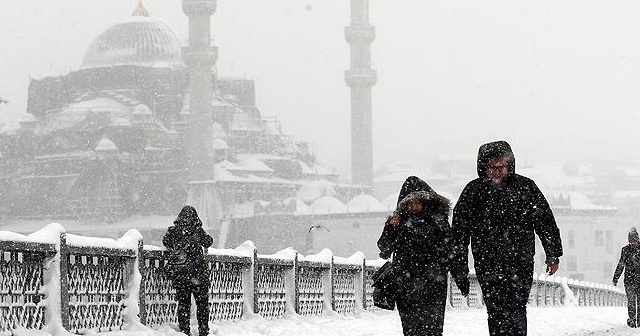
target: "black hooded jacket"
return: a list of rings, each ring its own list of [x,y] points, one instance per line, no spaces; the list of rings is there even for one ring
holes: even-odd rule
[[[178,282],[173,285],[181,285],[181,282],[187,283],[193,278],[197,279],[201,282],[209,282],[208,269],[204,256],[203,249],[211,246],[213,242],[213,238],[203,230],[202,223],[194,207],[188,205],[183,207],[179,214],[163,238],[163,245],[168,249],[173,249],[178,248],[186,252],[188,263],[193,266],[189,268],[189,272],[179,276]]]
[[[400,224],[396,226],[385,225],[382,234],[377,243],[380,250],[380,256],[386,260],[394,252],[393,263],[394,271],[402,276],[406,283],[410,283],[417,279],[427,279],[437,277],[439,281],[445,280],[449,267],[449,257],[451,256],[452,248],[450,239],[451,231],[448,221],[450,206],[449,200],[439,195],[425,182],[415,176],[411,176],[405,180],[399,195],[396,212],[400,215]],[[406,211],[406,204],[412,200],[419,200],[423,205],[423,211],[418,214],[411,214]]]
[[[546,263],[557,263],[563,254],[560,233],[549,205],[542,193],[531,179],[515,173],[515,159],[509,144],[503,140],[482,145],[479,150],[477,162],[478,178],[473,180],[466,185],[453,211],[453,235],[455,260],[452,266],[456,272],[468,273],[468,247],[470,242],[474,259],[474,264],[477,274],[513,274],[533,270],[533,259],[535,251],[535,233],[539,237],[546,254]],[[489,160],[498,156],[506,157],[509,174],[501,184],[496,185],[485,174]]]
[[[613,282],[617,283],[624,270],[624,283],[625,287],[631,287],[636,289],[640,289],[640,245],[628,244],[622,248],[620,259],[613,276]]]

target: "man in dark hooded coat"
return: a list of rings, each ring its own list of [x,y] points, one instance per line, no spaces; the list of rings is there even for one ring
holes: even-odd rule
[[[613,283],[616,287],[620,277],[624,270],[624,286],[628,301],[628,313],[627,326],[634,328],[639,327],[638,320],[640,316],[638,297],[640,290],[640,238],[636,229],[632,227],[628,235],[628,240],[629,244],[623,247],[621,251],[621,256],[613,277]]]
[[[177,311],[179,328],[181,332],[190,335],[190,323],[191,295],[194,296],[196,304],[199,336],[205,336],[209,334],[209,327],[208,323],[209,317],[208,292],[210,284],[210,271],[204,257],[203,248],[207,248],[212,245],[214,239],[203,230],[202,223],[194,207],[188,205],[183,207],[179,214],[163,238],[163,244],[168,249],[179,249],[186,254],[186,267],[172,279],[172,284],[176,291],[176,299],[178,303]]]
[[[451,232],[448,220],[451,201],[439,195],[425,182],[414,175],[406,179],[399,194],[396,211],[387,219],[381,236],[377,243],[380,249],[382,258],[387,259],[393,254],[392,267],[398,290],[396,301],[405,336],[413,335],[430,336],[442,335],[447,292],[447,274],[449,270],[449,262],[452,255]],[[469,289],[468,282],[466,289],[462,287],[463,294],[468,294]]]
[[[526,306],[532,283],[535,248],[535,233],[539,237],[546,254],[547,271],[550,275],[558,271],[559,257],[563,255],[560,234],[552,212],[548,203],[534,182],[528,178],[515,173],[515,159],[509,144],[503,140],[482,145],[478,151],[477,168],[478,178],[468,183],[462,192],[454,209],[452,226],[455,258],[452,268],[459,274],[465,274],[465,279],[457,279],[457,282],[465,282],[468,271],[468,248],[470,243],[473,256],[476,273],[487,309],[489,334],[496,335],[523,336],[527,334]]]

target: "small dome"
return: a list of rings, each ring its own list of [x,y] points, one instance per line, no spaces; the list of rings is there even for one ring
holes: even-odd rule
[[[216,150],[225,150],[229,148],[229,147],[225,141],[221,139],[215,139],[213,142],[213,149]]]
[[[130,65],[156,67],[184,66],[181,57],[181,44],[177,36],[166,23],[158,19],[141,16],[134,16],[125,22],[113,25],[93,40],[86,52],[81,65],[81,69],[107,67],[118,65]]]
[[[337,193],[331,182],[324,180],[317,180],[308,182],[302,185],[297,192],[297,198],[307,203],[311,203],[320,198],[324,196],[333,196]]]
[[[94,151],[99,152],[113,151],[117,151],[118,149],[114,142],[106,138],[102,138],[98,143],[94,149]]]
[[[117,119],[111,124],[114,126],[126,127],[130,127],[132,126],[130,121],[127,119],[122,117]]]
[[[100,98],[77,102],[70,104],[59,111],[51,112],[46,123],[46,127],[51,130],[57,130],[74,126],[89,117],[96,121],[103,123],[106,125],[110,124],[110,120],[116,120],[122,118],[126,119],[131,112],[129,108],[114,100],[109,98],[100,97]],[[105,119],[104,115],[109,116]]]
[[[318,199],[312,203],[310,207],[311,213],[318,214],[326,214],[347,213],[348,211],[347,206],[336,198],[328,196],[326,196]]]
[[[140,104],[136,106],[133,112],[134,115],[152,115],[152,112],[148,106],[144,104]]]
[[[387,209],[381,205],[382,204],[371,195],[362,194],[355,197],[347,203],[347,207],[350,212],[383,212]]]

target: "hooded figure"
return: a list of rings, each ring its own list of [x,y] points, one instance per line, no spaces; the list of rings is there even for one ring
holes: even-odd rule
[[[163,238],[163,245],[168,249],[178,249],[184,252],[188,266],[172,280],[172,285],[176,290],[176,299],[178,303],[177,313],[180,331],[190,336],[190,323],[191,295],[195,296],[199,334],[202,336],[210,334],[208,322],[209,316],[208,291],[210,284],[210,271],[204,257],[203,248],[207,248],[212,245],[214,239],[203,230],[201,221],[194,207],[188,205],[183,207],[179,214]]]
[[[487,309],[490,335],[524,336],[527,332],[526,307],[532,282],[535,248],[535,234],[539,237],[545,252],[548,274],[554,274],[558,267],[559,257],[563,254],[559,230],[549,205],[541,192],[532,180],[515,173],[515,158],[509,144],[503,140],[482,145],[478,151],[477,166],[478,178],[468,183],[462,192],[454,209],[452,227],[455,259],[452,265],[452,271],[457,274],[465,274],[464,278],[456,279],[456,282],[468,281],[468,249],[470,243],[473,256],[476,273]]]
[[[396,210],[386,221],[382,234],[377,243],[380,250],[380,256],[386,260],[393,254],[392,267],[398,290],[396,302],[401,319],[404,335],[442,335],[447,291],[447,276],[452,248],[450,240],[451,230],[448,221],[451,201],[439,195],[425,182],[414,175],[406,179],[399,194]]]
[[[629,244],[623,247],[621,251],[621,256],[613,277],[613,284],[617,286],[619,278],[624,270],[624,284],[628,302],[628,317],[627,322],[628,326],[635,328],[639,326],[640,313],[639,308],[638,295],[640,291],[640,238],[635,227],[632,227],[628,235],[628,240]]]

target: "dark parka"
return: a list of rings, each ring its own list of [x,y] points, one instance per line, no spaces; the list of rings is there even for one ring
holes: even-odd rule
[[[634,227],[629,233],[629,244],[623,247],[621,251],[621,256],[613,277],[613,283],[617,285],[618,280],[624,270],[624,285],[627,298],[628,317],[627,322],[628,326],[633,327],[640,327],[640,303],[639,299],[640,291],[640,246],[638,242],[640,239]]]
[[[171,284],[176,289],[175,298],[178,303],[177,312],[178,325],[181,332],[187,335],[191,335],[190,330],[191,301],[193,295],[197,309],[198,332],[200,336],[209,335],[209,312],[208,291],[210,284],[210,272],[202,250],[212,245],[213,241],[212,237],[206,233],[194,207],[188,205],[183,207],[179,214],[163,238],[163,244],[168,249],[180,249],[186,252],[187,267],[185,272],[176,275]]]
[[[471,245],[476,273],[487,309],[490,336],[525,336],[527,332],[526,306],[532,283],[535,248],[535,233],[539,237],[546,254],[546,263],[558,263],[563,253],[559,231],[549,205],[541,192],[532,180],[515,173],[515,159],[509,144],[503,141],[499,141],[482,145],[479,150],[477,162],[478,178],[473,180],[466,185],[454,209],[452,226],[455,258],[451,268],[454,274],[466,274],[468,270],[468,246]],[[508,174],[501,183],[494,183],[486,174],[488,164],[490,160],[499,157],[506,158]]]
[[[625,287],[633,287],[637,290],[640,290],[640,245],[632,245],[630,244],[623,247],[621,251],[621,256],[613,277],[613,282],[617,283],[624,270],[624,283]]]
[[[377,243],[381,252],[380,257],[387,259],[393,254],[393,270],[400,288],[396,301],[403,327],[404,335],[442,335],[447,287],[447,275],[449,268],[449,259],[452,254],[451,233],[448,217],[450,210],[450,201],[439,195],[425,182],[412,175],[405,181],[399,194],[396,212],[400,215],[400,224],[396,226],[388,225],[388,220]],[[423,211],[418,214],[411,214],[405,210],[406,204],[412,200],[419,200],[423,205]]]
[[[454,209],[452,226],[456,257],[453,267],[461,273],[468,273],[468,247],[470,242],[472,251],[476,273],[481,274],[514,274],[517,270],[533,269],[535,249],[535,233],[539,237],[545,252],[547,263],[558,263],[560,257],[563,253],[559,230],[549,205],[542,193],[531,179],[515,173],[515,159],[509,144],[503,141],[499,141],[486,144],[480,147],[477,162],[477,172],[479,176],[466,185]],[[501,186],[495,186],[485,173],[490,159],[499,156],[506,156],[509,174]]]
[[[186,285],[194,282],[204,284],[208,286],[209,282],[210,274],[207,264],[204,258],[203,249],[211,246],[213,242],[213,238],[205,232],[202,227],[202,223],[197,214],[196,210],[191,206],[185,206],[174,221],[172,225],[168,230],[163,239],[163,244],[167,249],[180,248],[186,251],[189,266],[187,272],[178,275],[176,279],[172,281],[174,287]]]

